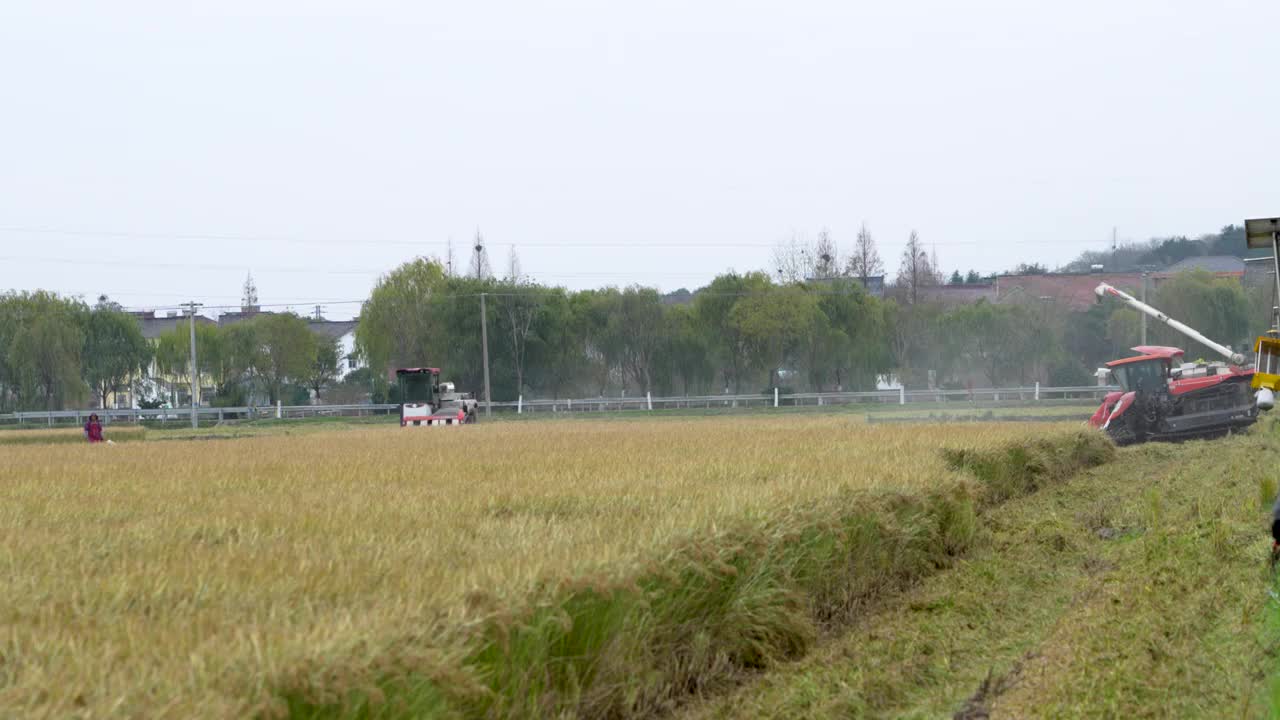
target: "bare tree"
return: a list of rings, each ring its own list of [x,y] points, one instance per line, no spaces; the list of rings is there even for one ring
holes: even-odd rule
[[[477,232],[473,248],[473,252],[469,274],[476,279],[481,280],[490,278],[492,275],[484,240],[479,231]]]
[[[794,233],[791,238],[779,242],[773,249],[773,272],[776,279],[783,284],[803,282],[808,279],[829,279],[841,276],[837,248],[828,230],[824,228],[813,243]]]
[[[923,248],[917,233],[913,230],[903,251],[896,283],[905,300],[909,304],[914,304],[918,301],[920,288],[938,285],[938,279],[934,271],[928,254]]]
[[[511,356],[516,378],[517,392],[524,393],[526,361],[528,342],[533,333],[533,327],[542,307],[542,300],[539,296],[537,286],[530,283],[509,279],[504,285],[504,290],[498,299],[501,316],[501,322],[510,343]]]
[[[840,273],[837,247],[831,238],[829,230],[824,228],[819,234],[812,251],[813,261],[809,278],[828,279],[838,277]]]
[[[858,233],[853,252],[848,259],[846,266],[846,272],[849,276],[859,278],[865,287],[870,277],[884,275],[884,266],[878,253],[873,237],[864,223]]]
[[[513,283],[520,283],[522,279],[521,265],[514,245],[510,248],[508,262],[507,281]]]
[[[247,314],[256,312],[258,308],[258,292],[256,286],[250,273],[249,273],[243,286],[241,312]]]
[[[802,282],[809,273],[812,263],[809,247],[797,235],[793,234],[788,240],[780,241],[773,249],[773,270],[776,278],[781,284]]]

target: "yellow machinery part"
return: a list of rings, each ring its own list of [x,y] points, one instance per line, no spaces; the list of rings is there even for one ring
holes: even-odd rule
[[[1256,368],[1251,384],[1253,389],[1265,388],[1275,391],[1280,391],[1280,337],[1269,335],[1264,335],[1257,338],[1254,349],[1257,354]]]

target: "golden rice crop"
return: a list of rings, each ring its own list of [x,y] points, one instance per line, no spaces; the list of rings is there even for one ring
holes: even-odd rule
[[[67,444],[88,443],[81,428],[62,428],[52,429],[21,429],[0,431],[0,445],[21,444]],[[140,440],[145,439],[146,431],[145,427],[134,425],[113,425],[104,428],[104,438],[117,442]]]
[[[282,698],[302,687],[308,707],[343,701],[344,673],[362,671],[380,681],[408,672],[442,685],[472,682],[457,671],[468,652],[466,633],[484,619],[529,607],[566,587],[633,583],[683,541],[714,535],[746,518],[770,518],[864,489],[911,496],[962,483],[937,451],[940,445],[986,448],[1044,432],[1044,425],[868,426],[838,416],[612,423],[552,422],[406,430],[385,427],[284,437],[88,446],[0,446],[0,609],[0,716],[236,717],[285,709]]]

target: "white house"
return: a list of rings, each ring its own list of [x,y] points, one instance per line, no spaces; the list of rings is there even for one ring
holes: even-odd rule
[[[358,322],[358,318],[345,321],[323,320],[308,320],[308,327],[317,335],[338,340],[340,362],[339,381],[345,378],[347,374],[364,366],[358,358],[355,353],[355,332]]]

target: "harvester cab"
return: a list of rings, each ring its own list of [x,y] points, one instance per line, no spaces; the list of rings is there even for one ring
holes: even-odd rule
[[[1137,357],[1112,362],[1108,364],[1112,376],[1123,391],[1127,392],[1166,386],[1172,372],[1170,362],[1167,357],[1152,355],[1141,355]]]
[[[440,369],[436,368],[400,368],[396,372],[400,398],[400,426],[420,426],[434,414],[438,390]]]

